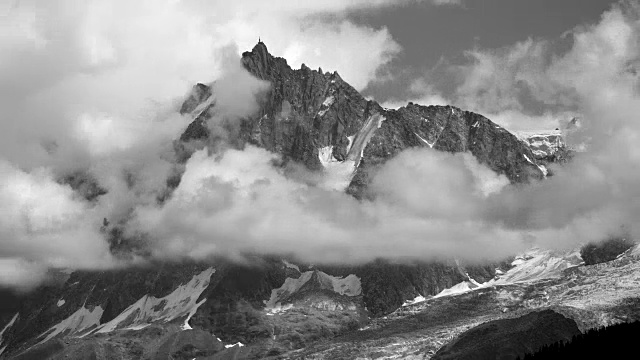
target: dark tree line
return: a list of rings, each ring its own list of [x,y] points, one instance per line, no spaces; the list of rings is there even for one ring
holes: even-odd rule
[[[574,336],[570,342],[565,342],[561,341],[550,345],[547,345],[532,354],[526,354],[523,360],[557,359],[633,359],[640,358],[640,350],[637,343],[640,338],[640,322],[635,322],[631,323],[624,323],[587,331],[586,333]],[[518,360],[522,359],[518,356]]]

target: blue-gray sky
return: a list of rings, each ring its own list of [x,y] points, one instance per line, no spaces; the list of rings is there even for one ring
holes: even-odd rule
[[[499,49],[530,38],[553,40],[559,42],[563,34],[577,26],[596,23],[604,11],[617,1],[606,0],[468,0],[458,5],[438,6],[428,3],[414,3],[407,5],[377,9],[363,9],[351,11],[348,16],[357,23],[375,27],[387,27],[392,37],[402,46],[402,52],[389,64],[388,69],[393,77],[393,81],[373,83],[363,92],[383,102],[391,97],[406,97],[407,82],[432,69],[441,61],[452,63],[463,63],[468,60],[464,55],[465,51],[475,49]],[[446,82],[446,78],[437,79]]]

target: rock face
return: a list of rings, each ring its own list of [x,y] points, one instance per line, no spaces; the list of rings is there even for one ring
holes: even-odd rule
[[[488,322],[473,328],[462,334],[456,339],[438,351],[432,359],[437,360],[460,360],[471,359],[475,360],[514,359],[536,351],[542,347],[560,341],[570,341],[572,337],[581,333],[577,327],[576,322],[563,316],[551,310],[545,310],[538,312],[533,312],[518,318],[497,320]]]
[[[256,78],[270,82],[270,90],[259,96],[260,107],[257,113],[242,120],[236,144],[251,143],[281,155],[285,158],[302,163],[312,170],[334,171],[327,163],[339,163],[351,168],[351,174],[347,174],[348,192],[358,197],[366,196],[369,181],[376,168],[403,150],[414,147],[426,147],[449,152],[470,152],[493,170],[504,175],[513,183],[525,183],[545,176],[530,148],[511,133],[481,115],[448,106],[419,106],[411,103],[397,110],[384,109],[375,101],[367,100],[336,73],[322,73],[302,65],[300,70],[291,69],[285,59],[272,56],[261,41],[249,52],[242,53],[242,65]],[[182,112],[192,112],[200,106],[209,110],[198,113],[181,138],[182,142],[207,139],[210,132],[206,124],[214,112],[215,102],[206,103],[213,95],[210,87],[199,83],[182,107]]]

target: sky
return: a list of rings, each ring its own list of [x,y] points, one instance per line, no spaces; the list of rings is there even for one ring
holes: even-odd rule
[[[473,49],[499,49],[530,38],[555,39],[577,26],[595,21],[616,1],[606,0],[583,1],[579,0],[540,0],[536,1],[518,0],[513,1],[497,0],[475,0],[444,6],[437,6],[422,2],[412,3],[405,6],[391,7],[383,9],[368,9],[352,11],[348,16],[356,23],[374,27],[386,27],[403,50],[389,65],[389,71],[394,75],[391,81],[370,85],[364,92],[380,101],[406,96],[405,89],[412,78],[421,75],[435,67],[440,62],[465,63],[465,51]],[[447,78],[443,76],[439,81],[446,82]]]
[[[175,259],[223,255],[241,262],[245,253],[287,254],[306,262],[364,262],[380,257],[429,260],[457,258],[472,262],[501,259],[535,245],[562,249],[625,234],[638,238],[637,220],[640,216],[640,121],[640,6],[636,1],[602,2],[598,1],[344,0],[309,1],[105,0],[0,0],[0,285],[26,289],[45,280],[50,268],[109,269],[146,261],[140,258],[125,259],[112,255],[103,228],[104,219],[123,226],[126,236],[141,240],[153,257]],[[553,168],[555,176],[524,188],[512,185],[468,154],[447,154],[427,149],[409,149],[385,164],[371,181],[375,200],[358,201],[342,192],[319,188],[325,173],[309,173],[301,167],[290,173],[274,166],[279,155],[248,145],[244,150],[227,147],[197,151],[185,165],[177,164],[172,143],[193,119],[176,111],[194,84],[214,82],[218,112],[207,125],[224,139],[233,136],[224,125],[256,111],[256,97],[271,85],[252,77],[240,64],[239,55],[255,45],[260,36],[273,55],[284,57],[295,69],[302,64],[340,73],[343,79],[387,108],[402,106],[411,101],[422,104],[452,104],[484,115],[511,130],[553,129],[578,116],[584,125],[569,140],[589,147],[566,166]],[[71,175],[95,179],[108,193],[90,202],[61,180]],[[167,178],[183,172],[181,184],[165,202]]]

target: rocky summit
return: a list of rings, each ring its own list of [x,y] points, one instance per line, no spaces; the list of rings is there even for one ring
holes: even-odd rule
[[[638,319],[639,254],[635,246],[611,262],[586,266],[577,252],[559,253],[537,249],[500,263],[471,266],[457,261],[395,263],[381,259],[367,264],[332,266],[301,264],[285,257],[252,256],[243,265],[221,259],[165,263],[156,260],[142,266],[102,272],[59,271],[50,282],[27,294],[2,293],[0,312],[0,357],[14,359],[273,359],[433,358],[450,359],[521,355],[593,327]],[[241,65],[254,77],[268,83],[268,88],[257,95],[258,109],[228,126],[224,138],[211,127],[210,120],[220,114],[214,84],[196,84],[177,112],[193,119],[175,143],[177,169],[196,149],[223,145],[241,148],[250,143],[281,156],[284,162],[293,162],[327,175],[323,187],[346,192],[359,200],[374,196],[368,189],[377,169],[405,149],[420,147],[451,153],[467,152],[515,185],[541,181],[547,176],[546,166],[565,145],[560,135],[520,138],[481,115],[451,106],[426,106],[410,103],[398,109],[387,109],[360,94],[337,74],[308,68],[292,69],[285,59],[273,56],[261,41],[250,51],[242,54]],[[92,200],[105,192],[80,175],[66,181]],[[114,251],[126,251],[116,230]],[[175,188],[180,181],[180,172],[166,183]],[[531,332],[543,332],[538,336],[526,336]]]

